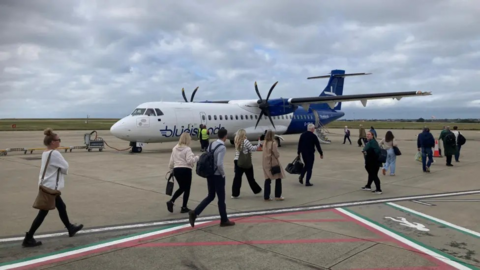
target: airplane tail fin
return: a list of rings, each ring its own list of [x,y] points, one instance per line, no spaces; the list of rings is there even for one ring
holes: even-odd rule
[[[330,78],[327,85],[320,95],[321,96],[339,96],[343,95],[343,91],[344,81],[345,77],[352,76],[368,75],[372,73],[355,73],[345,74],[345,70],[332,70],[330,74],[321,76],[309,77],[306,79],[315,79]],[[332,110],[341,110],[341,102],[338,102]]]

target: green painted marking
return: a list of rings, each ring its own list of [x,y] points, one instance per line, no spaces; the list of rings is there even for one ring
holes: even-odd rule
[[[111,239],[97,242],[95,243],[82,246],[73,248],[70,248],[50,253],[46,254],[18,260],[9,262],[1,263],[0,262],[0,266],[4,266],[28,261],[55,255],[77,250],[90,247],[120,240],[131,237],[137,236],[154,232],[168,229],[179,226],[181,226],[184,224],[179,224],[175,225],[172,225],[164,227],[159,229],[151,230],[145,232],[141,232],[128,235]]]
[[[456,258],[450,255],[440,251],[427,245],[423,243],[406,236],[385,226],[384,225],[372,220],[357,213],[352,210],[344,208],[341,208],[346,211],[351,212],[350,213],[366,220],[393,233],[421,246],[433,252],[443,256],[462,265],[471,269],[478,270],[480,270],[480,269],[473,266],[462,261],[460,261]]]

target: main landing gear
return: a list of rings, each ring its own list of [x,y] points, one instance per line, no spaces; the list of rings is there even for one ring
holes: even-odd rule
[[[130,142],[130,146],[132,147],[132,151],[131,149],[130,153],[140,153],[142,152],[142,148],[143,144],[140,143],[139,145],[141,146],[138,146],[136,142]]]

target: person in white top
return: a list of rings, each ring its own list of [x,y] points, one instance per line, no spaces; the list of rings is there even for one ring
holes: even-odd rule
[[[181,209],[181,213],[187,213],[191,210],[187,206],[188,200],[189,198],[192,180],[192,169],[195,163],[199,160],[199,156],[194,155],[190,147],[191,139],[191,134],[184,132],[180,137],[177,145],[173,148],[169,164],[169,169],[173,174],[179,185],[178,189],[173,195],[170,201],[167,202],[167,208],[169,212],[173,212],[173,208],[175,200],[183,193],[183,203]]]
[[[42,157],[38,186],[42,185],[48,188],[60,190],[64,188],[64,176],[68,173],[69,165],[58,150],[56,150],[60,145],[61,140],[58,135],[53,132],[49,127],[44,132],[45,136],[44,141],[44,145],[47,146],[47,150],[43,152]],[[36,241],[33,237],[36,231],[42,224],[49,211],[47,210],[39,210],[39,212],[32,224],[30,230],[26,234],[22,246],[27,247],[33,247],[41,245],[42,241]],[[70,237],[74,236],[77,232],[83,228],[82,224],[77,226],[70,223],[66,210],[66,206],[59,194],[55,200],[55,206],[59,213],[60,218],[67,229]],[[51,153],[51,155],[47,167],[45,168],[48,158]],[[45,175],[42,181],[42,178],[45,170]],[[58,175],[58,185],[57,182],[57,173]]]
[[[235,151],[236,149],[234,160],[234,177],[232,187],[232,193],[231,198],[235,199],[239,197],[242,183],[242,177],[245,172],[250,188],[254,194],[259,194],[263,189],[259,186],[254,177],[254,169],[252,163],[248,164],[248,168],[246,168],[239,166],[238,162],[240,155],[240,151],[242,151],[244,155],[250,156],[250,162],[251,160],[251,153],[258,150],[258,145],[254,147],[248,139],[245,129],[239,129],[236,134],[234,142],[235,142]]]
[[[461,146],[458,142],[458,138],[460,133],[457,126],[454,126],[453,129],[452,134],[453,132],[456,138],[456,143],[455,160],[457,162],[459,162],[459,158],[460,154]]]
[[[388,131],[385,136],[385,138],[381,140],[380,145],[382,145],[387,152],[387,159],[382,170],[383,175],[386,175],[386,171],[390,168],[390,175],[393,176],[395,175],[396,163],[396,156],[393,147],[398,145],[396,141],[395,141],[393,133],[390,131]]]

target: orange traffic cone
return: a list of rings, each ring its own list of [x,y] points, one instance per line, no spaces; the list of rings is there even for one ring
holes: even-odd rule
[[[261,141],[259,137],[257,148],[257,151],[262,151]]]
[[[439,151],[439,149],[438,140],[435,140],[434,154],[433,157],[442,157]]]

